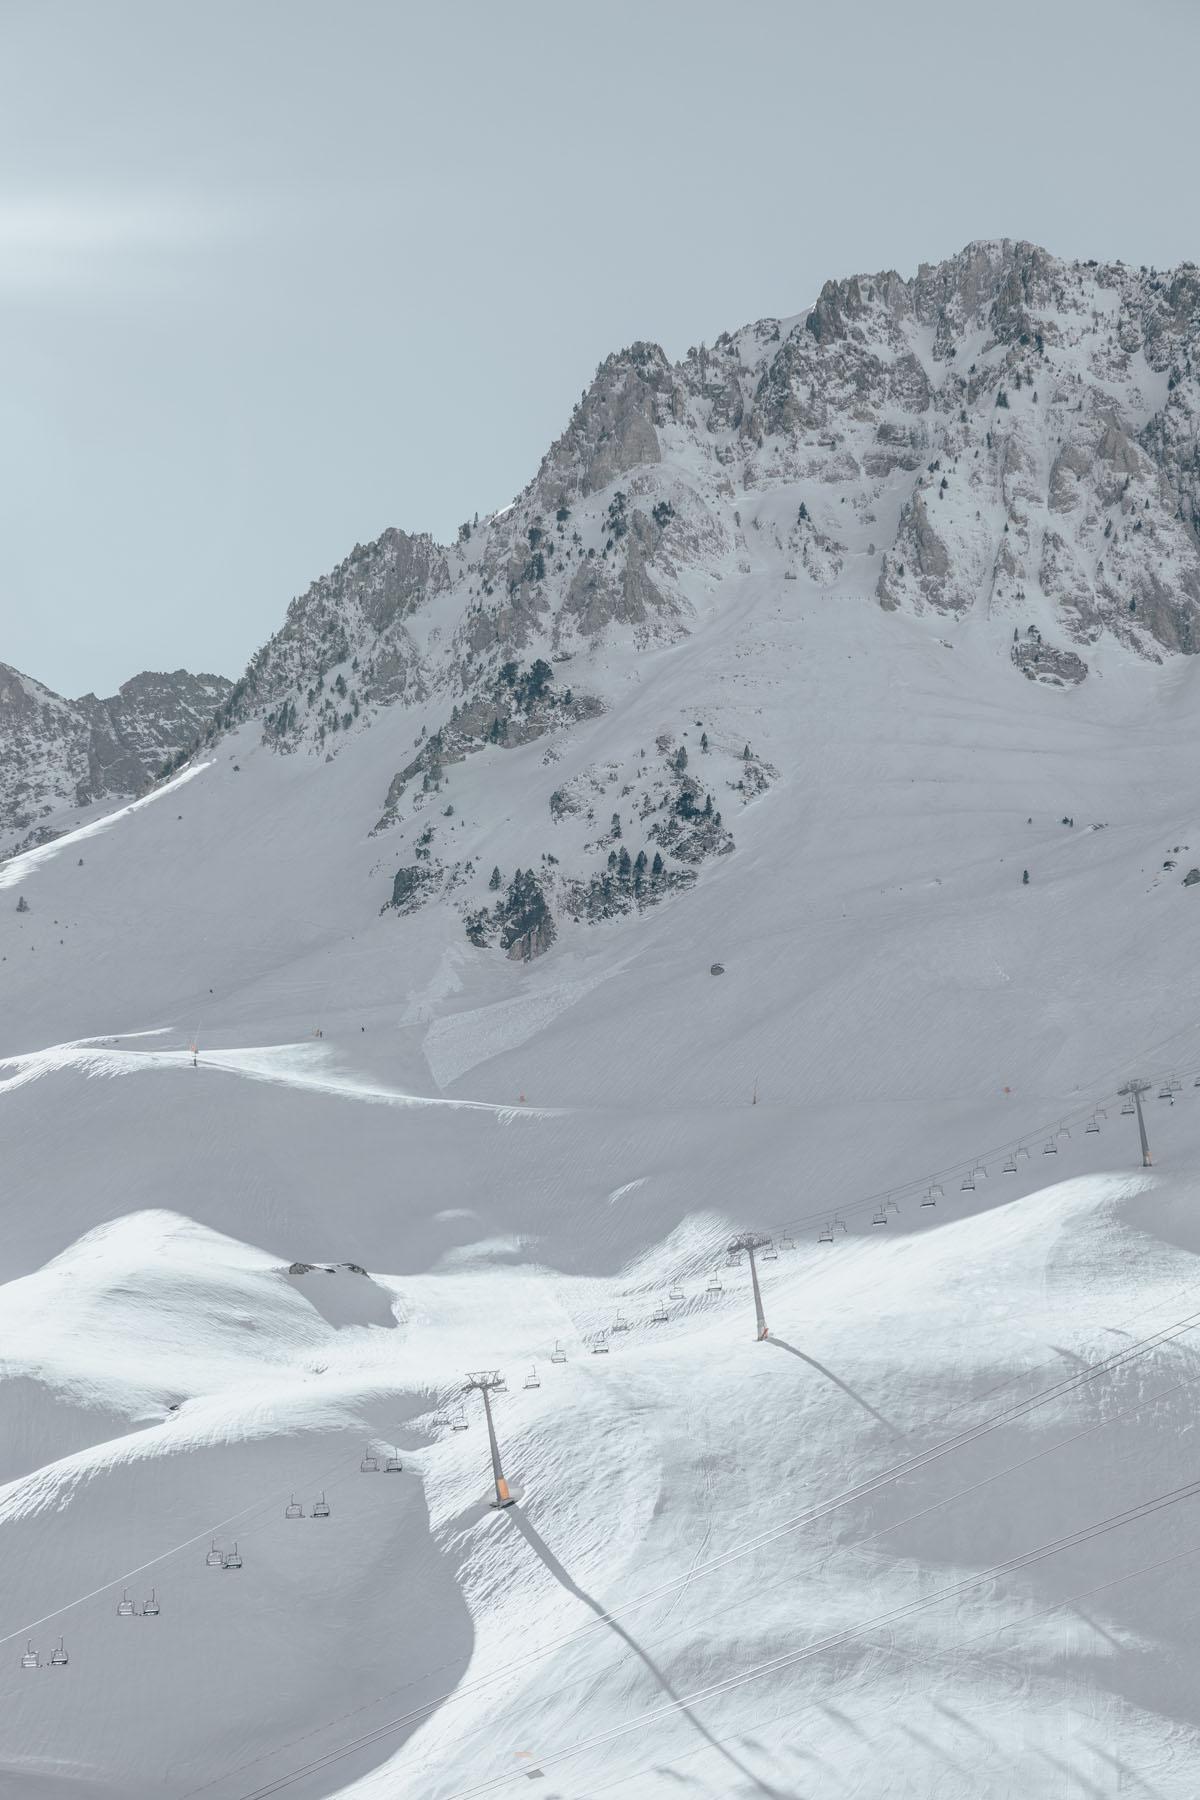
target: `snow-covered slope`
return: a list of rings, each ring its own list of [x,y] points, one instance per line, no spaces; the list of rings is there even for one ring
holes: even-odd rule
[[[1192,1590],[1199,1498],[1191,1446],[1197,1335],[1200,1026],[1196,1025],[1197,665],[1116,614],[1100,616],[1084,682],[1028,681],[1011,656],[1012,614],[876,586],[918,474],[846,474],[847,489],[793,470],[756,485],[719,457],[743,427],[710,361],[674,420],[676,375],[652,351],[611,364],[515,509],[446,552],[394,534],[305,597],[190,766],[138,804],[0,866],[0,1117],[4,1155],[0,1537],[6,1715],[0,1795],[411,1797],[559,1794],[971,1797],[1150,1794],[1192,1800],[1200,1738]],[[516,1507],[496,1512],[479,1396],[456,1427],[467,1372],[503,1369],[496,1424]],[[745,417],[796,326],[730,338]],[[746,1228],[776,1240],[760,1271],[771,1339],[756,1342],[748,1269],[725,1267],[724,1245]],[[893,325],[937,367],[922,278],[890,287]],[[1142,1072],[1155,1166],[1146,1170],[1115,1088]],[[835,519],[876,481],[876,562]],[[1030,622],[1065,650],[1069,619],[1043,592]],[[403,1471],[359,1470],[367,1445],[398,1451]],[[27,1639],[44,1663],[61,1633],[69,1666],[21,1668]]]
[[[69,701],[8,666],[0,663],[0,855],[42,841],[80,822],[97,802],[141,793],[173,756],[192,747],[233,684],[222,676],[143,672],[122,685],[117,695],[102,700],[91,694]]]

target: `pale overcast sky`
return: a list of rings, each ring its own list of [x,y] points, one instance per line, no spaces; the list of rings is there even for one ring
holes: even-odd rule
[[[451,537],[460,518],[504,504],[531,474],[603,355],[641,336],[674,354],[752,318],[800,310],[828,276],[937,260],[976,236],[1027,236],[1060,253],[1166,265],[1200,258],[1195,197],[1200,10],[1193,0],[938,1],[736,0],[439,0],[434,6],[351,0],[0,0],[0,656],[66,693],[108,692],[141,667],[238,671],[311,579],[389,524]]]

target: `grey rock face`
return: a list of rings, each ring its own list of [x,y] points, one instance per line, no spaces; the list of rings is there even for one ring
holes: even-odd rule
[[[222,676],[144,672],[123,685],[117,694],[104,700],[90,693],[78,700],[67,700],[10,667],[0,663],[0,849],[9,853],[24,841],[37,841],[53,830],[46,822],[62,812],[111,798],[132,798],[146,789],[170,759],[197,743],[233,685]]]

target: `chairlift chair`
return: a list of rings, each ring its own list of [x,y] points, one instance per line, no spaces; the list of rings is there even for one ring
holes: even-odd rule
[[[1200,1089],[1200,1074],[1194,1079],[1193,1086]]]
[[[143,1603],[142,1612],[142,1617],[156,1617],[160,1615],[161,1609],[156,1597],[156,1589],[152,1588],[151,1596]]]
[[[591,1346],[592,1354],[609,1354],[609,1348],[606,1332],[602,1330],[595,1334]]]
[[[973,1172],[968,1172],[962,1179],[960,1191],[975,1191],[975,1182]]]
[[[1058,1147],[1056,1139],[1052,1138],[1047,1140],[1043,1146],[1043,1154],[1049,1155],[1058,1153]]]
[[[31,1640],[27,1640],[27,1647],[21,1658],[21,1665],[23,1669],[36,1669],[41,1666],[39,1657],[33,1648]]]
[[[872,1221],[873,1226],[886,1226],[888,1222],[886,1206],[880,1205],[873,1216]]]
[[[226,1569],[240,1570],[243,1566],[243,1560],[240,1555],[236,1539],[232,1550],[225,1555],[222,1566]]]
[[[552,1363],[560,1364],[567,1362],[567,1354],[562,1346],[561,1340],[556,1340],[555,1348],[551,1355],[550,1359]]]
[[[1096,1108],[1093,1116],[1099,1119],[1107,1120],[1109,1115],[1105,1107],[1101,1106]]]
[[[630,1323],[624,1316],[622,1312],[618,1310],[610,1330],[623,1332],[630,1329]]]
[[[1168,1084],[1164,1082],[1159,1089],[1157,1097],[1161,1100],[1172,1098],[1171,1090]]]
[[[1003,1172],[1008,1173],[1013,1173],[1017,1172],[1017,1164],[1015,1155],[1010,1154],[1003,1164]]]
[[[939,1182],[935,1181],[930,1184],[929,1193],[935,1200],[944,1197],[944,1190],[943,1185]]]
[[[685,1293],[679,1283],[675,1282],[671,1287],[669,1293],[669,1298],[673,1301],[681,1301],[685,1299]]]
[[[796,1246],[794,1237],[789,1233],[784,1233],[780,1239],[780,1248],[784,1250],[794,1250]]]
[[[1132,1116],[1135,1110],[1135,1106],[1131,1097],[1123,1103],[1120,1110],[1123,1116]]]
[[[988,1170],[986,1165],[980,1162],[975,1165],[973,1172],[976,1179],[988,1177]]]
[[[540,1379],[537,1374],[536,1365],[531,1365],[530,1371],[525,1378],[524,1383],[525,1390],[541,1387]]]
[[[936,1205],[936,1201],[933,1194],[932,1189],[929,1189],[923,1197],[920,1203],[922,1207],[932,1207]]]
[[[1018,1148],[1018,1154],[1028,1160],[1031,1156],[1031,1151],[1027,1146],[1023,1145]]]
[[[1094,1117],[1085,1124],[1085,1134],[1094,1134],[1099,1133],[1100,1127],[1098,1119]]]
[[[63,1667],[67,1666],[69,1658],[65,1648],[64,1640],[61,1636],[57,1645],[52,1651],[49,1661],[51,1667]]]
[[[848,1231],[848,1227],[844,1219],[841,1215],[835,1215],[833,1221],[834,1228],[839,1230],[845,1235]]]
[[[1071,1136],[1071,1132],[1069,1127],[1065,1123],[1061,1123],[1055,1135],[1058,1137],[1064,1137],[1070,1140]]]
[[[769,1242],[763,1249],[762,1254],[763,1261],[772,1260],[778,1260],[778,1250],[773,1242]]]
[[[378,1472],[380,1468],[378,1455],[369,1445],[360,1462],[360,1472]]]
[[[1182,1082],[1176,1075],[1169,1078],[1167,1085],[1172,1093],[1182,1091]]]
[[[834,1239],[833,1227],[831,1223],[827,1223],[822,1228],[819,1234],[818,1243],[832,1243]]]
[[[296,1501],[293,1493],[289,1502],[285,1509],[285,1518],[290,1520],[304,1518],[304,1510],[301,1504]]]
[[[450,1421],[452,1430],[457,1431],[464,1431],[469,1429],[469,1422],[466,1415],[465,1406],[460,1405],[457,1410],[451,1417]]]
[[[318,1499],[312,1506],[311,1513],[311,1518],[327,1518],[331,1516],[331,1510],[323,1490]]]
[[[669,1322],[669,1314],[665,1302],[660,1302],[656,1310],[652,1315],[652,1322],[659,1323]]]
[[[719,1295],[724,1292],[723,1285],[720,1279],[719,1272],[714,1272],[707,1285],[706,1293],[713,1295]]]
[[[136,1607],[129,1597],[126,1588],[116,1609],[118,1616],[127,1617],[136,1615]]]
[[[386,1458],[383,1472],[394,1473],[403,1472],[403,1464],[398,1450],[393,1448]]]
[[[210,1550],[206,1555],[206,1566],[218,1568],[223,1567],[223,1554],[216,1545],[215,1538],[212,1539]]]

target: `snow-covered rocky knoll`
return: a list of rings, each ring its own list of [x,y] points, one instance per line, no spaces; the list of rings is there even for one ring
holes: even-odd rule
[[[0,865],[0,1595],[0,1795],[41,1800],[235,1800],[549,1795],[991,1800],[1194,1799],[1200,1752],[1196,1615],[1200,1041],[1196,987],[1200,766],[1195,615],[1193,277],[1063,265],[1023,245],[982,245],[922,275],[837,285],[804,317],[756,326],[674,365],[646,346],[607,362],[527,491],[449,548],[390,532],[303,596],[168,781]],[[465,1376],[505,1372],[495,1420],[515,1507],[496,1511],[481,1407]],[[771,1234],[760,1268],[770,1339],[756,1342],[748,1270],[724,1262],[731,1233]],[[1144,1072],[1152,1169],[1115,1089]]]

